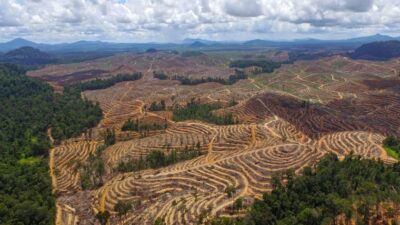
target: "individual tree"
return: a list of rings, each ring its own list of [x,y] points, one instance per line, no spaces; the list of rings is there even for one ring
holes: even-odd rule
[[[244,198],[240,197],[236,199],[234,203],[234,209],[239,210],[243,207],[243,199]]]
[[[98,222],[102,225],[106,225],[107,224],[110,217],[110,214],[107,210],[103,212],[99,212],[96,216],[96,218],[100,221]]]
[[[233,197],[234,193],[235,195],[236,189],[233,185],[228,185],[230,186],[226,187],[225,192],[226,193],[228,198],[229,198]]]
[[[116,143],[116,139],[115,132],[113,130],[107,129],[105,134],[104,141],[105,145],[109,146],[114,144]]]
[[[132,208],[132,203],[129,201],[118,201],[116,205],[115,203],[114,210],[114,211],[118,212],[118,215],[121,216],[126,215],[128,211],[130,211]]]

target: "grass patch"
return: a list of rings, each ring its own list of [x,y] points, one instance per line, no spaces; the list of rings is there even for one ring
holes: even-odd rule
[[[20,165],[24,165],[31,166],[36,165],[40,163],[42,159],[41,157],[30,157],[26,158],[23,158],[19,160],[18,159],[18,164]]]
[[[385,139],[383,142],[383,146],[386,151],[388,155],[398,160],[400,159],[400,138],[391,136],[390,136],[386,138]]]
[[[396,159],[396,160],[400,160],[400,154],[396,151],[393,149],[389,147],[384,147],[385,150],[388,155]]]

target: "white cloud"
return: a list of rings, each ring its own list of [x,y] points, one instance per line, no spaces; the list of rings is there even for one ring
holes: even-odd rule
[[[150,41],[174,41],[187,37],[216,38],[221,39],[280,38],[317,37],[345,36],[367,34],[381,32],[398,33],[400,29],[400,0],[252,0],[102,0],[0,0],[0,39],[5,40],[17,37],[23,37],[38,41],[73,41],[81,39],[92,40],[96,39],[137,42]]]
[[[261,15],[262,13],[262,8],[260,2],[257,0],[226,0],[224,5],[226,13],[232,16],[243,17],[256,17]]]
[[[23,13],[22,8],[21,6],[13,2],[6,0],[0,0],[0,27],[8,27],[19,26],[22,24],[19,17]]]

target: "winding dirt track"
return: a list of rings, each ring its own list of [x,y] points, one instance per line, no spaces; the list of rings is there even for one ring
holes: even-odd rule
[[[84,163],[101,143],[101,135],[87,136],[68,141],[50,151],[50,168],[54,192],[60,195],[57,206],[57,225],[98,224],[94,213],[107,210],[111,213],[110,224],[153,224],[157,218],[162,218],[166,224],[195,224],[199,215],[207,211],[207,218],[218,215],[229,216],[238,216],[229,209],[236,199],[243,198],[246,207],[255,198],[260,198],[263,193],[271,190],[271,175],[291,169],[298,172],[306,166],[312,166],[325,154],[333,152],[343,157],[351,152],[366,158],[379,158],[388,163],[396,162],[380,147],[385,135],[400,135],[400,82],[392,72],[400,69],[397,61],[382,63],[349,60],[338,56],[288,65],[271,74],[257,76],[230,86],[215,84],[205,84],[187,87],[172,81],[160,81],[149,77],[153,69],[161,68],[162,60],[149,55],[147,67],[143,67],[147,74],[143,80],[121,83],[107,89],[82,93],[86,98],[99,102],[104,112],[104,120],[92,132],[99,134],[107,128],[117,129],[118,137],[126,135],[118,131],[125,120],[138,118],[158,122],[169,122],[166,131],[152,133],[147,137],[121,141],[105,150],[101,156],[106,166],[105,184],[95,190],[81,191],[79,173],[74,173],[74,165],[78,162]],[[208,102],[227,102],[233,98],[239,101],[237,105],[215,113],[232,113],[240,124],[224,126],[217,126],[197,121],[173,122],[167,114],[146,112],[143,107],[154,101],[164,100],[170,105],[186,102],[193,98]],[[153,150],[161,150],[169,153],[165,145],[182,152],[186,146],[195,146],[199,142],[203,156],[160,169],[121,174],[112,170],[120,162],[143,157]],[[113,206],[119,201],[138,201],[142,203],[122,217],[117,216]],[[236,190],[230,199],[224,191],[230,186]],[[78,204],[84,198],[86,204]]]

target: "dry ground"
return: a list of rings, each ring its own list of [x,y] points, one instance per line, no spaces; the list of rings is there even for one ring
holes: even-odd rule
[[[120,83],[107,89],[83,92],[83,96],[99,103],[104,112],[104,118],[92,134],[68,141],[52,149],[50,162],[54,192],[58,194],[57,224],[85,224],[98,223],[94,218],[96,212],[107,210],[112,213],[111,224],[153,224],[156,218],[161,218],[168,224],[196,224],[199,214],[233,216],[241,215],[242,211],[233,213],[228,209],[236,199],[242,197],[246,206],[267,191],[271,190],[271,174],[289,169],[297,172],[306,166],[312,166],[325,154],[332,151],[342,157],[350,152],[368,158],[380,158],[389,163],[394,162],[380,146],[385,136],[391,134],[400,135],[400,81],[398,76],[400,69],[399,60],[384,62],[356,61],[339,56],[330,57],[309,61],[301,61],[291,65],[286,65],[273,73],[254,76],[230,86],[208,83],[195,86],[183,86],[174,81],[162,81],[151,78],[152,71],[162,69],[171,72],[181,72],[191,76],[196,76],[213,71],[222,76],[228,75],[231,71],[220,57],[204,57],[193,64],[179,56],[160,54],[134,56],[122,55],[112,59],[102,59],[82,64],[53,66],[30,74],[62,85],[74,78],[64,75],[86,70],[97,71],[104,70],[111,71],[128,70],[145,72],[143,80]],[[80,174],[73,171],[74,162],[85,161],[102,141],[99,134],[106,128],[115,128],[120,139],[127,134],[118,130],[127,119],[146,119],[150,121],[169,121],[168,130],[153,133],[142,139],[132,134],[133,139],[121,141],[105,150],[101,156],[106,166],[105,184],[94,191],[82,191],[80,185]],[[204,102],[227,102],[232,99],[239,101],[239,105],[221,110],[217,113],[232,113],[240,123],[235,125],[217,126],[197,121],[173,122],[169,113],[146,112],[144,107],[154,101],[165,100],[169,106],[186,102],[195,97]],[[144,156],[153,150],[169,151],[162,146],[169,145],[179,150],[198,143],[205,154],[197,158],[156,170],[146,170],[134,173],[116,173],[113,169],[119,162]],[[124,216],[118,217],[112,208],[119,201],[131,201],[140,200],[141,204]],[[235,193],[230,199],[224,191],[229,186],[235,187]]]

